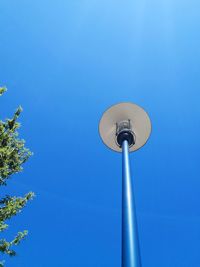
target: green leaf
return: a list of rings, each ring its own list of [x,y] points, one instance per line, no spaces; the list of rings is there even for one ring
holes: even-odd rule
[[[6,87],[0,87],[0,97],[5,91],[6,93],[7,89]]]

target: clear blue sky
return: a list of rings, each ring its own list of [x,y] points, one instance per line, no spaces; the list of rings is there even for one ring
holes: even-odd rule
[[[18,247],[18,257],[6,260],[8,267],[120,267],[121,253],[121,155],[107,149],[102,143],[98,134],[98,123],[103,111],[110,105],[123,101],[134,102],[144,107],[151,117],[153,128],[151,138],[144,148],[130,156],[134,181],[143,267],[200,267],[200,167],[199,163],[200,149],[200,93],[199,89],[200,77],[200,18],[199,14],[200,4],[198,0],[183,1],[163,0],[127,0],[123,1],[93,0],[45,0],[23,1],[2,0],[0,4],[0,83],[7,86],[9,90],[0,100],[0,115],[2,119],[11,116],[20,103],[23,107],[21,135],[35,154],[26,165],[23,172],[10,180],[7,188],[1,188],[1,194],[21,195],[32,189],[38,196],[20,215],[13,219],[7,235],[9,239],[18,230],[29,229],[29,238]]]

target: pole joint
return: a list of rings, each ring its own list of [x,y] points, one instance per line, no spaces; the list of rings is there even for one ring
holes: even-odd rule
[[[130,120],[128,119],[129,120],[124,120],[116,123],[116,144],[121,148],[122,148],[122,144],[124,140],[127,140],[129,145],[129,147],[131,147],[135,144],[136,138],[134,132],[132,130],[132,126]]]

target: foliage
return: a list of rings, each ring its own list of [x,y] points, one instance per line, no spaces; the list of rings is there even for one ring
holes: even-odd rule
[[[19,106],[14,114],[13,118],[9,119],[5,121],[0,121],[0,185],[3,186],[7,185],[7,180],[14,174],[22,171],[22,164],[26,162],[31,155],[30,150],[25,147],[25,141],[19,138],[17,130],[19,129],[20,125],[17,120],[20,115],[23,109]],[[23,197],[16,197],[6,196],[0,199],[0,232],[5,231],[8,227],[7,221],[11,219],[14,216],[21,212],[29,200],[33,199],[34,193],[30,192]],[[0,239],[0,252],[7,255],[12,256],[16,255],[15,249],[14,251],[12,247],[17,245],[24,239],[28,232],[26,231],[19,232],[13,240],[8,242],[5,238]],[[0,96],[6,91],[6,87],[0,87]],[[5,262],[0,262],[0,267],[2,267]]]

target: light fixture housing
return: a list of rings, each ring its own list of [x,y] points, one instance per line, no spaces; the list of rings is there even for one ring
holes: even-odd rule
[[[122,135],[122,132],[127,135],[127,140],[129,143],[129,152],[135,151],[142,147],[147,141],[151,133],[151,122],[149,117],[147,113],[144,109],[137,105],[129,102],[123,102],[118,104],[114,105],[109,108],[104,112],[99,124],[99,131],[101,138],[105,145],[106,145],[111,149],[117,152],[122,152],[121,142],[120,139],[120,135]]]

